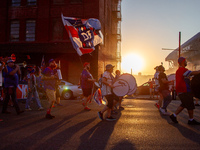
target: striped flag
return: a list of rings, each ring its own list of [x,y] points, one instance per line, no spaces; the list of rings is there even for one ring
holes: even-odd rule
[[[63,14],[61,14],[62,20],[66,30],[67,30],[68,33],[71,41],[74,48],[77,52],[80,57],[81,55],[93,52],[95,50],[95,46],[101,43],[102,43],[102,39],[103,37],[101,31],[100,32],[101,26],[100,21],[97,19],[91,18],[86,20],[86,19],[75,18],[71,17],[64,17]]]
[[[43,55],[41,63],[41,71],[43,71],[44,70],[46,66],[45,67],[44,55]]]

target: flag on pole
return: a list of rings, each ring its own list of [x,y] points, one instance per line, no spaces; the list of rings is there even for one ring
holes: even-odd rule
[[[44,55],[43,55],[41,63],[41,71],[43,71],[44,70],[46,66],[45,67]]]
[[[99,106],[103,104],[104,104],[105,106],[106,102],[103,96],[102,95],[101,90],[99,87],[94,94],[93,98],[94,100]]]
[[[103,38],[101,31],[100,32],[101,26],[100,21],[97,19],[92,18],[88,19],[83,19],[70,17],[66,17],[61,14],[62,20],[66,30],[67,30],[68,33],[71,41],[74,48],[77,52],[80,57],[81,55],[93,52],[95,50],[95,46],[101,43]]]

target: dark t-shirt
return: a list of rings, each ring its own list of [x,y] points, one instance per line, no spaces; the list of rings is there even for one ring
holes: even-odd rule
[[[89,81],[88,80],[88,79],[92,79],[92,75],[85,69],[84,69],[81,74],[81,88],[84,89],[88,89],[93,87],[93,82]]]
[[[158,78],[160,86],[160,91],[164,90],[168,90],[169,88],[168,83],[163,83],[162,80],[164,77],[167,81],[168,79],[165,73],[160,73],[159,76],[159,80]]]
[[[43,84],[44,82],[44,89],[47,90],[45,89],[55,90],[57,85],[57,79],[49,79],[47,80],[48,79],[44,80]],[[54,70],[49,67],[45,68],[45,70],[41,73],[45,76],[50,77],[50,76],[55,74],[55,70]]]
[[[11,86],[16,87],[18,86],[19,78],[18,80],[18,75],[16,72],[14,75],[10,75],[8,74],[14,70],[15,69],[8,66],[7,67],[8,72],[6,73],[4,72],[3,76],[4,74],[4,85],[6,88]]]

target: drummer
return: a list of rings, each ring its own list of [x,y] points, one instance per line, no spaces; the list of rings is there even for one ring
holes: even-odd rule
[[[85,62],[83,66],[84,66],[84,68],[81,74],[81,86],[83,93],[83,101],[82,105],[84,106],[84,110],[90,111],[92,109],[88,108],[87,104],[88,102],[91,98],[92,91],[93,85],[96,80],[94,79],[93,78],[90,72],[89,73],[90,67],[90,63],[86,62]]]
[[[107,104],[102,110],[98,112],[98,115],[101,120],[103,120],[103,114],[106,110],[107,112],[107,116],[106,120],[108,121],[112,121],[117,120],[111,116],[111,111],[113,107],[114,96],[112,92],[113,85],[112,87],[112,85],[114,78],[112,75],[114,66],[110,65],[112,64],[107,64],[109,65],[106,65],[106,70],[103,74],[102,83],[102,96],[105,96],[107,100],[108,103]]]

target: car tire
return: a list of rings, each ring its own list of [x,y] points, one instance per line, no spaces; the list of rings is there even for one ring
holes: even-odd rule
[[[63,91],[62,96],[65,100],[68,100],[72,98],[73,96],[72,91],[68,90],[67,91]]]

